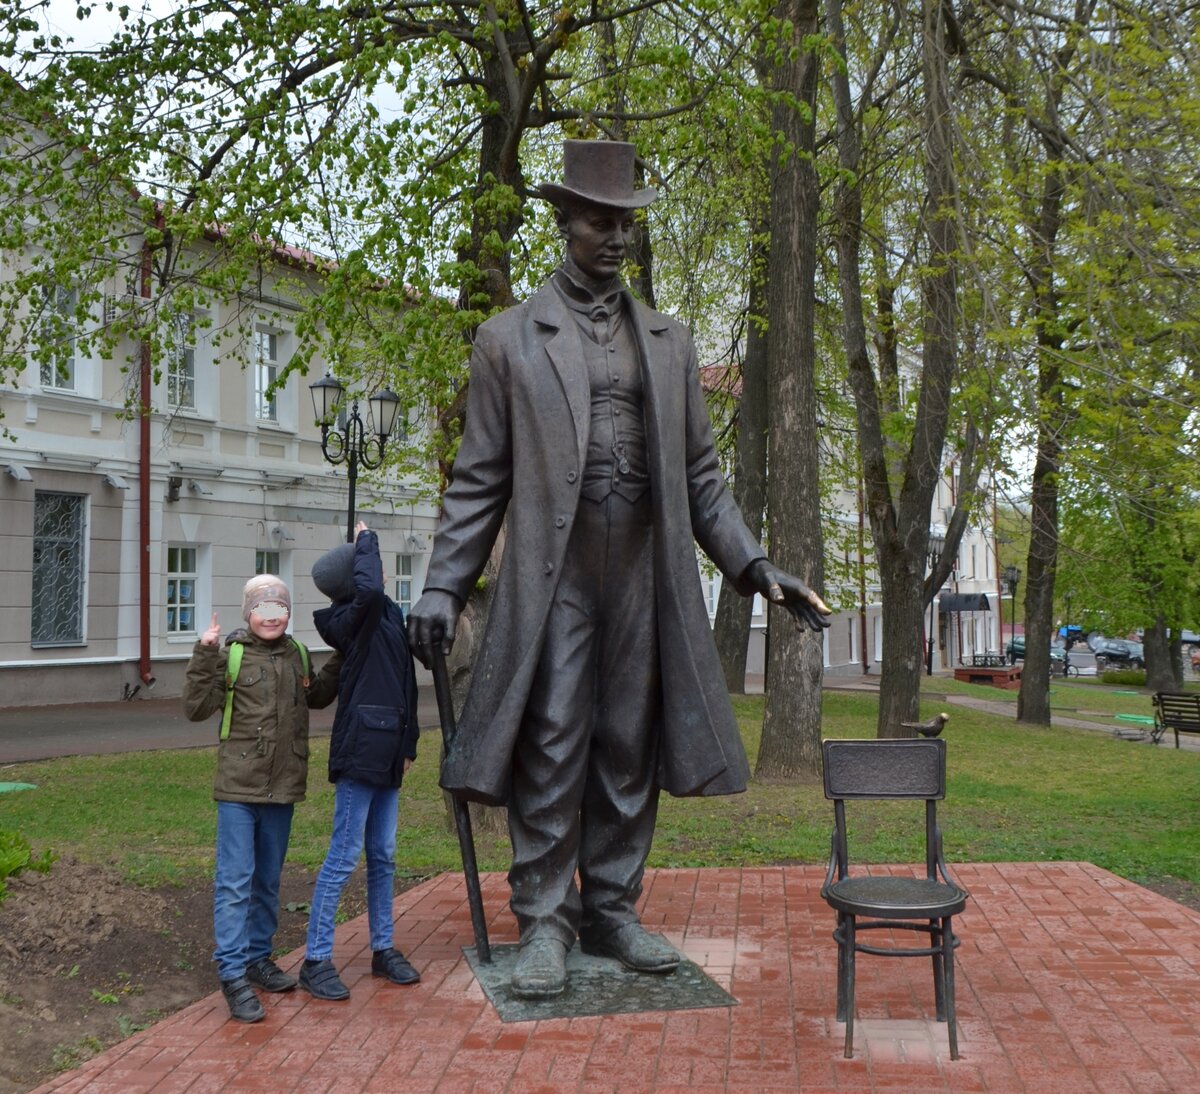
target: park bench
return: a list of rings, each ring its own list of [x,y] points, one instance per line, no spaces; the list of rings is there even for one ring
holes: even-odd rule
[[[1175,745],[1179,749],[1179,736],[1180,732],[1200,734],[1200,694],[1186,693],[1159,692],[1154,694],[1152,701],[1154,708],[1154,727],[1151,733],[1151,740],[1158,744],[1168,729],[1174,731]]]
[[[1003,654],[993,651],[985,653],[971,655],[970,665],[962,665],[954,669],[954,679],[964,682],[987,685],[1008,690],[1019,689],[1022,673],[1021,666],[1010,665]]]

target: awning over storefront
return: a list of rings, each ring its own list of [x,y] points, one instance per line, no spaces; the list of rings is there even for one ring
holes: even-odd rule
[[[990,607],[986,593],[942,593],[939,598],[939,609],[941,613],[962,612],[990,611]]]

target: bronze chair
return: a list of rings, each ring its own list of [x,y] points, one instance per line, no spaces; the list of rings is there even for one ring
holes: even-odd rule
[[[936,802],[945,797],[945,739],[915,739],[831,740],[822,741],[825,796],[834,802],[835,818],[830,863],[820,894],[837,913],[838,974],[837,1019],[845,1023],[844,1057],[852,1058],[855,993],[855,959],[857,952],[883,956],[931,956],[937,1020],[947,1022],[951,1060],[958,1058],[954,981],[954,950],[959,943],[952,930],[952,917],[963,910],[969,894],[950,874],[943,859],[941,833],[937,823]],[[849,874],[845,801],[887,799],[925,800],[925,877]],[[907,947],[872,945],[859,940],[859,932],[877,929],[921,931],[929,935],[929,946]]]

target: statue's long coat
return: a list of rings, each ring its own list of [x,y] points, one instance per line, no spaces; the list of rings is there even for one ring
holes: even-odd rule
[[[484,566],[507,512],[507,535],[496,592],[452,751],[443,764],[442,785],[469,798],[499,804],[509,793],[512,752],[542,650],[544,629],[580,498],[590,419],[590,391],[580,331],[555,289],[547,284],[527,301],[488,320],[478,330],[472,357],[466,423],[424,587],[448,591],[465,602]],[[741,581],[748,564],[765,554],[745,525],[721,474],[701,386],[693,341],[686,328],[625,295],[642,363],[646,435],[655,523],[656,603],[644,606],[658,618],[662,689],[657,780],[673,795],[734,793],[746,789],[748,765],[728,697],[703,598],[693,538],[744,595],[753,591]]]

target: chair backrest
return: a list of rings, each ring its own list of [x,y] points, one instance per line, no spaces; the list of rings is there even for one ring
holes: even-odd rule
[[[829,799],[909,799],[942,800],[945,795],[946,760],[946,741],[940,738],[904,738],[855,740],[830,739],[822,741],[825,796]]]
[[[831,739],[822,741],[825,796],[834,801],[835,825],[832,840],[831,878],[834,870],[839,879],[846,877],[849,864],[845,810],[845,800],[873,800],[904,799],[925,801],[925,861],[927,877],[932,879],[945,870],[941,855],[941,836],[937,821],[936,802],[945,797],[946,741],[940,738],[906,738],[853,740]]]

